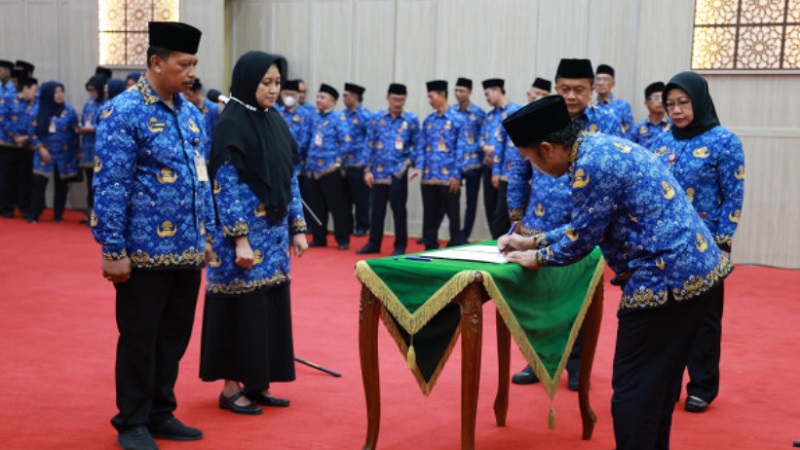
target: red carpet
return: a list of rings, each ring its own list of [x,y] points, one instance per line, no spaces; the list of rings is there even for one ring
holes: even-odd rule
[[[0,384],[4,388],[0,410],[0,449],[118,449],[109,419],[114,413],[113,366],[116,340],[113,288],[100,274],[100,251],[86,225],[78,225],[79,213],[67,213],[65,223],[54,224],[48,211],[40,224],[28,224],[20,219],[0,219],[0,250],[3,262],[0,283],[3,313],[0,317]],[[355,250],[365,243],[365,238],[353,238],[352,250],[312,249],[293,265],[293,300],[296,355],[343,373],[339,379],[299,364],[295,383],[273,385],[273,393],[293,401],[288,409],[267,408],[262,416],[242,417],[217,409],[216,401],[222,383],[203,383],[198,379],[200,306],[192,342],[184,359],[177,389],[180,419],[206,432],[203,441],[186,443],[159,441],[161,449],[361,449],[366,431],[366,415],[359,368],[357,337],[359,285],[354,276]],[[800,271],[739,266],[726,285],[721,395],[705,414],[695,415],[676,409],[671,443],[675,449],[789,449],[793,439],[800,439],[800,390],[797,373],[800,306]],[[592,403],[599,418],[592,441],[581,441],[576,395],[563,388],[556,397],[557,429],[547,430],[549,400],[539,386],[512,386],[507,427],[495,427],[492,406],[497,380],[493,306],[484,306],[484,351],[476,437],[478,449],[610,449],[614,447],[610,407],[610,378],[616,322],[615,312],[620,290],[607,285],[604,317],[593,378]],[[460,345],[454,352],[430,398],[423,397],[397,349],[381,325],[380,345],[383,416],[378,449],[413,449],[460,449]],[[518,351],[512,351],[512,372],[525,365]],[[390,251],[391,237],[384,244],[384,251]]]

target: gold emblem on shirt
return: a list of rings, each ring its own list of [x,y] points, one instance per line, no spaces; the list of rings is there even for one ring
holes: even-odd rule
[[[737,170],[734,176],[738,180],[743,180],[745,176],[744,166],[742,165],[740,165]]]
[[[221,266],[221,261],[219,257],[216,253],[212,252],[211,257],[208,263],[209,266],[213,268],[217,268]]]
[[[639,134],[643,135],[647,133],[648,130],[646,125],[645,127],[644,124],[639,130]]]
[[[656,260],[655,264],[657,268],[663,271],[665,267],[665,260],[662,258],[658,258],[660,259]]]
[[[687,188],[685,192],[691,203],[693,203],[695,196],[695,191],[693,188],[689,187],[690,188]]]
[[[221,191],[221,186],[217,180],[214,180],[213,187],[213,193],[215,194],[219,194]]]
[[[738,223],[740,218],[740,214],[741,212],[740,210],[736,210],[728,216],[729,220],[734,223]]]
[[[614,146],[620,150],[620,152],[625,154],[631,152],[632,148],[633,147],[625,145],[618,143],[614,143]]]
[[[598,132],[598,128],[596,124],[592,124],[589,128],[589,133],[596,133]]]
[[[708,247],[708,244],[706,240],[702,235],[701,233],[697,233],[696,236],[696,246],[698,250],[702,253],[706,251]]]
[[[266,208],[264,204],[263,203],[259,203],[257,207],[254,210],[254,215],[257,217],[265,217],[266,215]]]
[[[565,231],[565,235],[571,240],[569,241],[575,242],[579,237],[579,235],[574,229],[570,228]]]
[[[359,122],[358,118],[353,118],[352,123],[355,125],[357,125]]]
[[[384,146],[382,141],[378,141],[378,142],[376,146],[378,149],[382,149]]]
[[[156,132],[161,132],[165,129],[166,125],[164,122],[159,121],[155,117],[151,117],[148,122],[148,128],[151,132],[158,133]]]
[[[670,186],[668,182],[664,181],[662,181],[662,190],[664,198],[668,200],[672,199],[675,195],[675,189]]]
[[[98,120],[102,120],[110,116],[115,108],[111,107],[110,108],[104,111],[100,116]]]
[[[584,172],[584,170],[579,168],[576,172],[574,176],[574,180],[572,184],[573,188],[579,189],[583,188],[589,184],[590,178],[589,174]]]
[[[200,131],[197,125],[192,118],[189,118],[188,122],[188,126],[191,131],[197,133]]]
[[[177,180],[177,176],[174,171],[168,168],[162,168],[160,172],[157,176],[158,181],[163,184],[169,184],[173,183]]]
[[[257,265],[263,262],[263,255],[261,251],[259,250],[254,250],[253,254],[254,258],[254,265]]]
[[[662,146],[655,152],[656,156],[660,156],[664,155],[669,152],[669,150],[666,146]]]
[[[157,233],[159,237],[164,238],[173,237],[177,233],[177,229],[171,221],[167,220],[162,223],[157,229]]]
[[[99,173],[102,169],[103,167],[103,163],[101,159],[97,156],[94,156],[93,163],[93,169],[95,173]]]
[[[634,216],[630,214],[629,213],[629,218],[630,218],[632,222],[637,223],[638,223],[638,219]]]
[[[535,211],[534,210],[536,216],[540,217],[544,216],[545,212],[545,209],[541,203],[538,203],[536,208]]]
[[[90,227],[95,227],[98,223],[98,219],[93,209],[90,214],[90,216],[89,223]]]
[[[449,119],[445,124],[444,129],[446,130],[450,130],[452,127],[451,122]]]
[[[710,153],[707,147],[704,147],[706,146],[695,149],[693,152],[693,156],[697,158],[704,159],[709,157]]]
[[[352,139],[349,134],[346,134],[344,138],[345,143],[346,142],[350,142]]]

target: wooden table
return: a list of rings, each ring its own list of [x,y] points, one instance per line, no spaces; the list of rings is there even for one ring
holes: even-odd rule
[[[473,450],[475,446],[475,430],[481,359],[482,329],[482,304],[490,299],[482,284],[481,272],[476,272],[472,282],[450,302],[460,305],[461,314],[459,326],[462,344],[461,433],[461,450]],[[384,307],[381,302],[366,286],[362,285],[359,322],[359,342],[362,376],[366,399],[368,423],[366,439],[363,450],[376,450],[380,422],[381,406],[377,335],[379,318]],[[584,321],[578,396],[583,428],[583,439],[588,441],[592,437],[596,417],[590,405],[589,394],[591,373],[602,316],[603,286],[602,278],[596,287]],[[497,426],[505,426],[508,407],[510,370],[510,333],[501,316],[497,313],[496,326],[498,349],[499,384],[494,406]]]

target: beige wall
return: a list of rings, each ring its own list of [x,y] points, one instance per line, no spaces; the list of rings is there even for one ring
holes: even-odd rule
[[[536,75],[551,79],[561,57],[589,57],[595,65],[603,62],[616,67],[617,95],[630,101],[637,121],[646,114],[642,102],[644,86],[655,80],[664,80],[689,67],[694,1],[669,2],[637,0],[181,0],[181,18],[204,30],[198,72],[205,85],[226,90],[232,61],[247,50],[259,49],[287,55],[292,76],[306,79],[312,100],[319,83],[324,82],[340,87],[346,80],[366,86],[365,105],[371,109],[383,108],[386,86],[394,80],[409,85],[408,108],[422,117],[430,111],[425,98],[425,80],[468,76],[477,83],[488,77],[504,77],[510,100],[525,103],[524,92]],[[747,183],[742,221],[734,243],[733,259],[737,262],[800,268],[800,180],[795,173],[800,164],[800,103],[786,100],[798,89],[799,75],[707,75],[722,123],[742,137],[747,161]],[[0,28],[5,32],[0,44],[0,58],[28,59],[36,63],[39,80],[58,78],[67,85],[69,101],[79,107],[84,101],[82,86],[97,61],[97,14],[94,0],[0,0]],[[409,226],[412,233],[420,232],[422,214],[418,183],[413,182],[409,198]],[[472,238],[488,237],[482,210]],[[472,96],[477,105],[487,108],[479,87]],[[386,230],[393,229],[389,213]]]

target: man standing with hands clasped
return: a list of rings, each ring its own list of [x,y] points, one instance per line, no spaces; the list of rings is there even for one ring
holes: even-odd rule
[[[510,261],[532,270],[547,266],[563,266],[577,262],[598,246],[616,275],[612,282],[623,289],[618,316],[619,321],[612,379],[612,411],[617,450],[668,448],[672,416],[692,342],[712,298],[732,269],[729,259],[714,243],[714,239],[676,180],[651,152],[629,141],[600,133],[586,135],[571,119],[563,97],[553,96],[531,103],[503,122],[504,127],[524,158],[542,173],[555,177],[568,173],[571,184],[572,215],[569,223],[554,230],[528,237],[516,234],[499,238],[498,245]]]
[[[206,140],[201,113],[179,94],[192,86],[201,31],[189,25],[175,22],[150,22],[146,73],[132,88],[115,97],[103,114],[97,130],[96,156],[94,162],[94,216],[91,221],[95,238],[102,246],[102,273],[116,288],[116,316],[119,333],[116,362],[116,398],[119,411],[111,421],[119,433],[117,440],[123,449],[158,449],[154,438],[174,440],[197,440],[203,437],[202,431],[182,424],[173,414],[177,406],[174,390],[179,364],[190,339],[203,266],[210,253],[210,244],[206,244],[205,227],[214,227],[210,188],[203,150]]]

